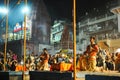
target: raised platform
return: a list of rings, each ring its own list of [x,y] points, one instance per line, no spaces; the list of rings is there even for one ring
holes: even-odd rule
[[[73,80],[72,76],[72,72],[66,72],[52,71],[53,72],[47,71],[30,71],[29,74],[30,76],[30,80],[40,80],[38,79],[45,80]]]
[[[26,72],[25,79],[26,80],[40,80],[38,79],[46,80],[50,80],[48,79],[53,80],[73,80],[73,73],[71,72],[66,72],[52,71],[29,71],[31,72]],[[113,71],[101,72],[94,72],[82,71],[78,71],[76,77],[78,78],[75,80],[120,80],[120,73],[118,72]],[[22,72],[17,72],[11,71],[9,72],[0,72],[0,80],[23,80],[23,76]]]
[[[85,78],[85,80],[120,80],[120,75],[118,76],[119,75],[114,76],[110,75],[86,75]]]
[[[76,75],[78,79],[81,78],[79,79],[90,80],[120,80],[120,73],[116,71],[112,71],[100,72],[94,72],[84,71],[80,71],[82,72],[77,72],[77,75]]]
[[[28,73],[27,71],[25,74],[25,80],[40,80],[38,79],[45,80],[73,80],[72,73],[73,72],[67,72],[53,71],[31,71]],[[23,72],[17,72],[12,71],[8,72],[0,72],[0,80],[23,80]]]
[[[0,80],[23,80],[23,72],[8,71],[4,72],[2,72],[4,71],[0,72]],[[27,74],[25,76],[25,80],[29,80],[29,76],[28,72],[24,73]]]

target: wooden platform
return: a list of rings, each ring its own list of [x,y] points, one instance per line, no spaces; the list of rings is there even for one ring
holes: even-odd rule
[[[116,71],[112,71],[100,72],[94,72],[84,71],[81,71],[77,72],[76,78],[77,76],[76,80],[120,80],[120,73]],[[0,72],[0,80],[23,80],[22,72]],[[47,75],[45,74],[50,75],[45,77],[47,77],[47,80],[48,80],[48,78],[51,80],[53,80],[51,79],[54,78],[52,79],[55,80],[62,79],[59,77],[55,79],[55,78],[52,77],[58,76],[60,76],[62,73],[62,76],[61,77],[65,77],[66,75],[65,74],[67,73],[63,72],[65,73],[61,72],[57,72],[53,71],[55,72],[51,72],[47,71],[49,72],[44,71],[39,73],[41,74],[39,75],[38,73],[37,76],[40,76],[40,75],[44,77],[44,75]],[[25,76],[25,80],[30,80],[30,75],[28,72]],[[73,74],[71,79],[71,73],[70,76],[67,76],[69,79],[70,80],[72,79],[73,80],[73,76]],[[63,78],[63,80],[67,80],[64,78]],[[38,72],[40,71],[35,71]],[[46,80],[46,79],[42,79],[45,80]],[[40,77],[36,77],[38,78]],[[36,80],[35,78],[34,80]]]

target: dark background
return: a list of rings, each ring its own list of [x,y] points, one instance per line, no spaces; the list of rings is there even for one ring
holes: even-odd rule
[[[45,3],[50,14],[53,19],[67,19],[72,20],[72,14],[73,4],[73,0],[44,0]],[[106,4],[109,4],[107,3],[113,1],[111,0],[76,0],[76,4],[77,10],[76,8],[77,12],[77,18],[81,17],[87,14],[88,13],[90,13],[94,11],[92,10],[99,9],[104,10],[106,8]]]

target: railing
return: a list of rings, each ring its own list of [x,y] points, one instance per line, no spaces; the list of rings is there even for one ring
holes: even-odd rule
[[[117,18],[117,16],[116,15],[112,15],[112,16],[102,18],[97,20],[96,18],[96,20],[91,22],[90,20],[89,22],[84,24],[80,24],[80,27],[84,27],[84,26],[96,24],[102,22],[113,19]]]

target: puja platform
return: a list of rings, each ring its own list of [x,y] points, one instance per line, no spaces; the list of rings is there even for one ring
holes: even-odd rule
[[[72,76],[72,72],[67,72],[53,71],[31,71],[29,72],[30,78],[30,80],[40,80],[38,79],[45,80],[73,80]]]
[[[94,72],[84,71],[81,71],[77,72],[77,73],[76,77],[77,75],[77,80],[120,80],[120,73],[117,71],[110,71],[98,72]]]
[[[19,71],[20,72],[12,71],[4,71],[6,72],[2,71],[0,73],[0,80],[23,80],[23,72]],[[29,73],[27,71],[25,74],[25,80],[29,80]]]
[[[50,80],[48,79],[53,80],[73,80],[73,72],[59,71],[29,71],[31,72],[26,72],[25,75],[25,80]],[[81,71],[77,71],[76,78],[77,76],[76,80],[120,80],[120,72],[116,71],[112,71],[98,72]],[[23,80],[23,74],[22,72],[18,72],[10,71],[8,72],[0,72],[0,80]]]
[[[53,80],[73,80],[72,76],[72,72],[67,72],[53,71],[28,71],[30,72],[26,72],[25,75],[25,80],[50,80],[48,79]],[[0,80],[23,80],[23,72],[17,72],[13,71],[3,72],[4,71],[0,72]]]

